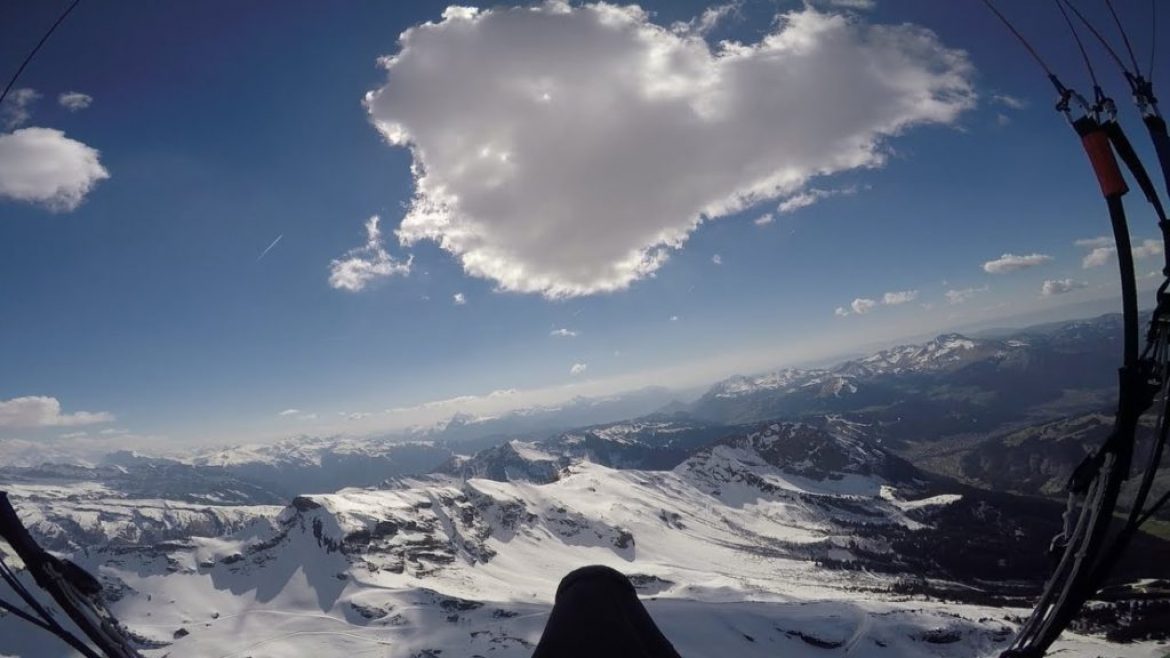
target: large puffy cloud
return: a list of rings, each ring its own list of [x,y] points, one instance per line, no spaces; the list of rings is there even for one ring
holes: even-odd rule
[[[496,281],[500,289],[565,297],[617,290],[654,273],[702,221],[798,192],[813,176],[884,164],[884,139],[917,124],[949,123],[975,102],[966,55],[944,47],[933,33],[911,25],[877,26],[807,8],[782,15],[776,30],[755,44],[723,43],[714,49],[700,36],[654,25],[642,9],[601,4],[574,7],[553,1],[537,7],[479,10],[449,7],[440,22],[423,24],[401,34],[399,53],[382,59],[389,81],[365,97],[373,123],[390,143],[412,149],[416,195],[396,234],[404,245],[432,239],[459,259],[467,273]]]
[[[62,413],[61,404],[56,398],[44,396],[27,396],[0,401],[0,428],[30,428],[76,426],[110,422],[116,418],[108,412],[94,412],[80,411],[72,413]]]
[[[6,134],[0,134],[0,197],[42,205],[54,211],[68,211],[77,208],[96,183],[110,176],[100,162],[99,152],[83,143],[69,138],[61,131],[47,128],[29,127]]]

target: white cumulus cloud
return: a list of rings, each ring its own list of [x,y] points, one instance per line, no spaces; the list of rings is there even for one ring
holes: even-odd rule
[[[1002,274],[1035,267],[1051,261],[1052,257],[1048,255],[1036,253],[1025,255],[1017,255],[1005,252],[1001,257],[984,263],[982,267],[985,272],[993,274]]]
[[[1098,247],[1093,249],[1086,255],[1082,258],[1082,268],[1087,269],[1103,266],[1111,260],[1116,251],[1115,247]]]
[[[340,258],[331,261],[329,283],[334,289],[342,289],[354,292],[362,290],[373,281],[391,276],[409,274],[413,258],[409,257],[404,261],[399,261],[390,256],[383,244],[379,227],[380,217],[376,215],[369,218],[365,224],[367,239],[365,245],[350,250]]]
[[[769,212],[759,217],[754,220],[754,224],[758,226],[765,226],[773,223],[775,219],[774,214]]]
[[[1041,292],[1043,296],[1054,296],[1064,294],[1089,287],[1087,282],[1074,280],[1070,278],[1055,280],[1045,280],[1042,285]]]
[[[575,376],[583,373],[588,369],[588,365],[584,363],[574,363],[570,369],[570,374]]]
[[[721,255],[717,254],[716,254],[712,256],[712,263],[716,265],[722,265],[723,261]]]
[[[0,401],[0,428],[30,428],[76,426],[111,422],[115,420],[114,415],[107,412],[97,412],[79,411],[71,413],[62,413],[61,403],[55,397],[41,396],[27,396]]]
[[[757,42],[710,44],[697,34],[679,34],[651,22],[650,15],[637,7],[600,4],[575,6],[552,2],[533,7],[446,11],[442,20],[413,27],[400,36],[398,53],[382,59],[389,81],[364,99],[373,123],[390,144],[411,148],[415,196],[396,234],[404,246],[430,239],[458,258],[467,273],[494,281],[501,290],[539,293],[555,299],[618,290],[654,273],[702,221],[798,192],[812,177],[882,165],[889,154],[884,141],[915,125],[949,123],[975,103],[967,55],[944,47],[933,33],[912,25],[870,25],[861,20],[806,8],[781,15],[774,31]]]
[[[855,314],[864,314],[869,312],[875,308],[878,304],[876,300],[865,298],[856,298],[851,302],[850,307]]]
[[[1132,251],[1134,259],[1143,259],[1163,254],[1163,245],[1160,241],[1152,239],[1145,239],[1138,245],[1132,246]]]
[[[837,307],[833,313],[838,317],[846,317],[853,314],[862,315],[869,313],[881,305],[892,306],[905,304],[916,300],[919,295],[919,290],[887,291],[880,299],[862,298],[855,298],[848,307]]]
[[[89,95],[84,93],[73,91],[61,93],[58,97],[58,101],[61,106],[73,112],[88,108],[92,104],[93,98]]]
[[[461,292],[453,293],[453,303],[456,305],[465,305],[467,302],[465,294]]]
[[[1098,238],[1091,240],[1081,240],[1076,242],[1077,246],[1093,246],[1090,252],[1082,258],[1082,268],[1089,269],[1102,266],[1112,261],[1117,251],[1115,246],[1103,246],[1112,243],[1112,238]],[[1164,248],[1162,242],[1152,239],[1145,239],[1141,243],[1131,246],[1131,251],[1135,260],[1143,259],[1163,254]]]
[[[76,209],[96,183],[109,177],[107,170],[101,165],[98,151],[81,142],[68,138],[62,131],[46,128],[30,127],[0,135],[0,197],[41,205],[53,211],[70,211]]]

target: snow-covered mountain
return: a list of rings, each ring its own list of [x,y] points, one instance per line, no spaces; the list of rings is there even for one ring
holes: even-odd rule
[[[453,455],[450,448],[432,441],[407,441],[371,438],[335,437],[318,438],[300,437],[269,444],[236,446],[199,452],[183,461],[195,466],[222,471],[226,474],[259,483],[290,496],[301,493],[328,492],[350,486],[371,486],[393,476],[428,473]]]
[[[900,442],[935,439],[952,434],[992,430],[1006,423],[1032,417],[1055,417],[1069,411],[1068,404],[1076,403],[1080,412],[1106,399],[1115,382],[1120,332],[1115,315],[1022,331],[999,338],[976,338],[947,333],[923,344],[899,346],[822,369],[788,369],[760,375],[732,377],[714,385],[688,409],[695,417],[723,423],[756,422],[773,418],[799,418],[810,415],[846,414],[883,427]]]
[[[649,414],[675,401],[679,393],[665,387],[651,386],[616,394],[601,396],[577,396],[559,404],[525,407],[490,416],[480,416],[464,413],[457,413],[447,420],[428,426],[411,428],[403,433],[403,438],[454,443],[473,442],[479,444],[485,441],[498,442],[504,438],[522,438],[531,440],[549,434],[573,428],[614,422]]]
[[[728,427],[682,418],[651,416],[635,420],[581,428],[536,441],[511,440],[480,451],[471,456],[457,456],[441,467],[439,471],[466,478],[484,478],[502,481],[521,479],[537,482],[550,482],[558,478],[559,471],[575,461],[585,460],[610,467],[661,470],[673,468],[700,447],[734,430]]]
[[[510,445],[518,464],[569,458],[554,480],[541,484],[515,476],[506,481],[439,474],[395,481],[391,487],[299,496],[283,507],[184,504],[128,498],[111,487],[54,491],[32,478],[12,485],[14,501],[39,537],[50,539],[83,526],[93,533],[87,546],[67,551],[109,585],[111,608],[144,643],[147,656],[292,656],[362,654],[393,656],[528,656],[544,625],[559,577],[581,564],[604,563],[631,575],[655,618],[684,655],[986,656],[1006,643],[1023,610],[998,607],[1034,584],[1042,570],[1042,548],[1057,521],[1057,506],[979,492],[932,478],[887,452],[860,440],[836,420],[821,425],[776,423],[722,436],[668,470],[618,469],[553,452],[555,441],[536,447]],[[67,655],[50,639],[18,628],[11,617],[0,617],[0,653],[50,657]],[[1158,650],[1152,643],[1121,645],[1073,635],[1061,644],[1069,655],[1147,656]],[[630,425],[589,430],[618,444],[648,431],[670,433],[671,428]],[[158,523],[152,535],[127,533],[125,524]],[[560,446],[578,445],[569,433]]]

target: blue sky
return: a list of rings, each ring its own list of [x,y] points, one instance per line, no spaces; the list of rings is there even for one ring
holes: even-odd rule
[[[724,375],[845,353],[867,345],[1052,309],[1108,309],[1115,294],[1113,266],[1083,267],[1091,248],[1073,243],[1107,234],[1107,219],[1079,146],[1052,106],[1052,92],[1038,70],[980,3],[880,0],[870,9],[816,5],[823,14],[847,12],[854,26],[917,24],[936,33],[938,46],[966,52],[968,99],[952,120],[925,120],[879,139],[883,162],[837,169],[700,225],[655,269],[613,290],[566,296],[485,274],[432,238],[404,244],[395,237],[415,190],[410,149],[393,145],[372,125],[371,112],[397,112],[430,93],[429,81],[403,60],[389,74],[376,60],[399,52],[399,34],[427,20],[441,24],[445,3],[227,3],[83,2],[24,73],[17,87],[36,90],[25,121],[5,129],[51,128],[98,151],[104,171],[72,211],[10,194],[0,202],[0,402],[38,397],[30,416],[12,406],[0,438],[34,438],[89,433],[179,442],[265,439],[303,432],[378,431],[454,412],[460,404],[434,405],[425,411],[384,413],[451,398],[514,391],[470,406],[481,411],[652,384],[694,386]],[[376,278],[355,292],[330,286],[330,266],[366,242],[365,221],[380,215],[384,254],[395,264],[411,258],[409,273]],[[1004,4],[1070,85],[1089,86],[1066,29],[1052,10],[1023,11]],[[775,14],[802,9],[797,3],[744,2],[700,38],[755,43],[778,28]],[[0,64],[11,71],[62,7],[25,2],[0,25]],[[411,134],[472,131],[492,100],[469,98],[467,107],[412,107]],[[700,17],[708,4],[647,2],[644,23],[666,26]],[[570,231],[536,254],[557,267],[559,249],[617,235],[599,218],[597,227]],[[1143,152],[1146,144],[1121,82],[1105,58],[1097,64]],[[1148,52],[1146,3],[1120,2],[1140,54]],[[908,291],[913,300],[838,317],[853,301]],[[1137,241],[1157,236],[1150,213],[1130,194]],[[988,274],[983,265],[1006,254],[1046,256],[1005,272]],[[830,192],[817,202],[784,214],[776,206],[812,189]],[[779,131],[817,123],[813,114],[774,116]],[[67,91],[91,96],[89,107],[71,110],[57,101]],[[1043,296],[1043,282],[1069,280],[1075,291]],[[386,107],[362,105],[366,93],[386,87]],[[1140,274],[1158,269],[1158,254],[1139,260]],[[562,190],[549,188],[538,200],[556,207]],[[428,114],[468,125],[424,126]],[[631,181],[632,196],[657,193]],[[811,80],[794,95],[832,83]],[[861,116],[873,99],[853,98]],[[426,158],[448,146],[427,142]]]

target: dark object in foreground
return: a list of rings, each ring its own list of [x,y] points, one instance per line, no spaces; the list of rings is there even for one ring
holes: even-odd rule
[[[594,565],[574,570],[562,579],[557,589],[554,606],[533,658],[580,658],[602,656],[609,658],[680,658],[678,653],[658,628],[638,598],[635,589],[626,576],[609,567]]]
[[[93,645],[88,644],[59,621],[40,601],[27,590],[7,565],[0,552],[0,579],[28,606],[27,610],[0,598],[0,609],[13,615],[58,637],[87,658],[141,658],[141,654],[132,646],[125,630],[103,605],[100,598],[102,587],[99,581],[73,562],[62,560],[48,553],[35,542],[11,506],[6,492],[0,490],[0,538],[7,542],[32,576],[36,585],[50,595],[58,606]]]

